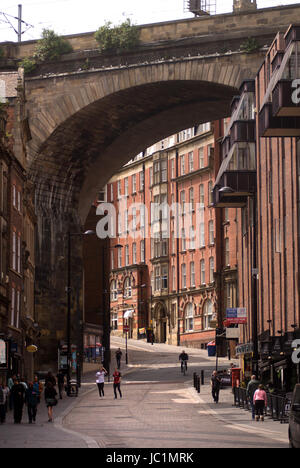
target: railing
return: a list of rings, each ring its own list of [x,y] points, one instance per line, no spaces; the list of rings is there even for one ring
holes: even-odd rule
[[[267,393],[267,406],[265,409],[265,415],[269,417],[275,421],[280,421],[280,423],[288,423],[289,419],[290,404],[290,400],[285,396],[276,395]],[[247,395],[246,389],[238,387],[234,387],[233,391],[234,397],[234,406],[250,411],[251,409],[250,399]]]

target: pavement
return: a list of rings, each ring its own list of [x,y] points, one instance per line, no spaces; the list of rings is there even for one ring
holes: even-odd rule
[[[84,407],[85,401],[94,396],[93,392],[97,392],[93,373],[84,376],[78,399],[65,396],[54,409],[54,423],[48,423],[47,411],[44,399],[39,406],[37,424],[27,425],[27,412],[25,407],[22,425],[14,425],[11,411],[8,415],[6,424],[0,426],[0,448],[100,448],[106,445],[83,433],[73,431],[68,423],[68,419],[77,408]],[[190,395],[191,400],[198,406],[198,414],[212,417],[216,421],[221,423],[224,428],[228,427],[242,433],[260,435],[271,442],[288,446],[288,424],[281,424],[268,418],[263,422],[252,421],[251,413],[240,408],[233,407],[233,397],[232,390],[228,388],[221,390],[219,405],[213,404],[209,382],[212,369],[217,359],[208,357],[205,350],[189,349],[190,360],[200,366],[205,371],[205,385],[201,386],[200,395],[193,387],[191,366],[182,391],[185,395]],[[129,365],[122,364],[123,384],[138,384],[139,376],[142,384],[144,375],[151,376],[151,369],[169,367],[174,364],[168,364],[168,360],[163,358],[165,353],[179,355],[181,349],[175,346],[160,344],[151,344],[139,341],[129,340],[128,347]],[[111,345],[113,359],[115,349],[121,347],[125,359],[125,345],[123,339],[113,337]],[[229,362],[227,358],[220,358],[218,362],[219,368],[228,368],[231,363],[238,364],[233,360]],[[142,365],[139,360],[139,352],[147,351],[147,363]],[[157,363],[158,356],[162,357],[162,363]],[[142,372],[146,365],[147,375]],[[110,372],[113,373],[113,361]],[[130,382],[131,373],[134,381]],[[178,356],[175,364],[178,367]]]

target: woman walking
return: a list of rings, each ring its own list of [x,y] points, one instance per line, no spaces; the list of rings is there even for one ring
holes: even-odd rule
[[[104,389],[105,375],[108,373],[102,365],[100,369],[96,374],[96,382],[98,387],[100,399],[103,395],[104,398]]]
[[[56,397],[57,393],[56,389],[50,381],[49,380],[44,391],[45,397],[46,405],[48,409],[48,422],[53,422],[53,407],[57,405],[57,401]]]
[[[256,418],[255,416],[256,421],[260,421],[258,420],[264,421],[264,412],[265,408],[267,405],[267,396],[263,385],[259,385],[258,389],[255,391],[254,395],[253,400],[255,407]]]

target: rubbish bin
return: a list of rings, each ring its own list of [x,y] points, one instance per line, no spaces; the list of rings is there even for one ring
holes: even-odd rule
[[[208,353],[208,357],[215,357],[216,355],[216,344],[213,340],[212,342],[208,343],[207,347]]]

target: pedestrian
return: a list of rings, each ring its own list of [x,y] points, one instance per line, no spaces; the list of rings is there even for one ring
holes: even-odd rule
[[[46,376],[45,381],[45,387],[46,387],[48,382],[50,382],[53,386],[54,388],[56,385],[56,380],[51,371],[50,370]]]
[[[36,421],[37,410],[39,401],[39,391],[35,385],[35,388],[33,382],[30,382],[26,391],[25,396],[25,403],[27,404],[28,414],[29,424],[35,423]]]
[[[16,375],[13,375],[9,377],[8,381],[9,395],[8,402],[9,406],[9,410],[12,411],[13,407],[13,401],[11,393],[11,390],[13,386],[16,379]]]
[[[100,399],[103,395],[104,398],[104,388],[105,376],[107,373],[107,372],[103,366],[101,366],[99,371],[96,374],[96,382],[98,387]]]
[[[114,381],[113,386],[115,399],[117,399],[117,390],[118,390],[120,397],[121,398],[122,398],[121,385],[121,374],[118,369],[115,369],[115,371],[113,375]]]
[[[211,382],[212,394],[213,399],[216,404],[219,402],[219,396],[221,385],[221,380],[218,376],[218,375],[217,371],[214,371],[211,378]]]
[[[57,392],[53,384],[49,381],[48,381],[46,386],[45,387],[45,393],[44,391],[45,400],[48,411],[48,422],[53,422],[53,407],[57,405],[57,401],[56,396],[57,396]]]
[[[255,405],[255,409],[256,417],[255,416],[256,421],[260,421],[258,420],[264,421],[264,412],[265,408],[267,405],[267,395],[262,384],[261,383],[256,391],[255,391],[253,399]]]
[[[20,424],[22,420],[25,392],[25,388],[18,378],[16,378],[16,379],[13,386],[11,390],[12,399],[13,401],[14,419],[14,423],[16,424]]]
[[[122,352],[120,348],[118,348],[118,350],[116,352],[116,356],[117,366],[120,371],[121,364]]]
[[[35,391],[38,395],[38,402],[39,404],[41,400],[41,396],[43,391],[43,385],[39,380],[37,374],[34,378],[33,387]]]
[[[7,404],[7,402],[9,394],[9,389],[3,382],[1,383],[0,384],[0,424],[4,424],[6,420]]]
[[[62,399],[62,393],[64,389],[65,383],[65,376],[62,370],[59,370],[59,373],[57,375],[57,381],[59,393],[60,399]]]
[[[254,421],[255,417],[255,405],[253,399],[255,391],[258,389],[260,382],[257,380],[256,375],[252,375],[251,379],[248,384],[247,387],[246,393],[251,405],[252,413],[252,418]]]

